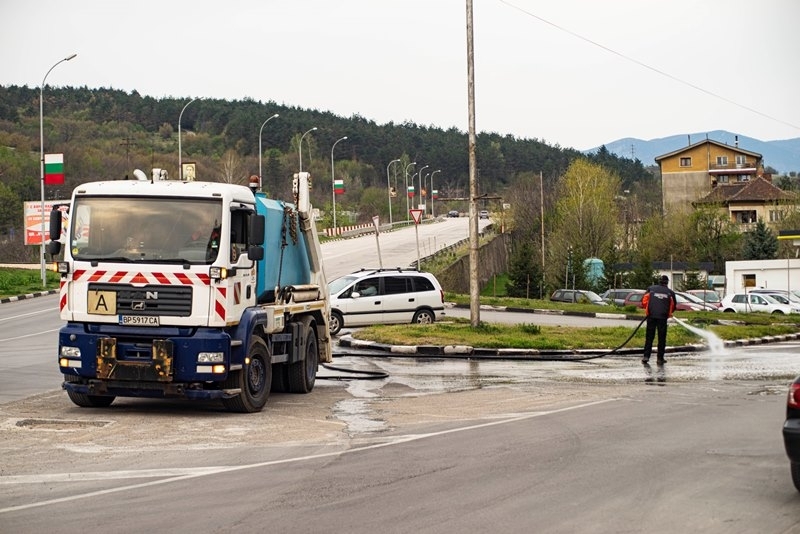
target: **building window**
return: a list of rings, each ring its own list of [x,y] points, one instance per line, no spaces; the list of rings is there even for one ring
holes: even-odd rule
[[[717,179],[718,183],[723,184],[725,184],[729,183],[729,176],[727,175],[719,175]]]
[[[691,157],[681,157],[680,160],[680,167],[690,167],[692,166]]]
[[[785,215],[783,211],[781,210],[769,210],[769,222],[778,222],[783,220]]]
[[[740,167],[745,167],[747,163],[747,157],[744,155],[736,155],[736,163],[737,167],[742,168]]]
[[[728,162],[728,160],[727,156],[717,156],[716,161],[716,165],[719,166],[723,166],[721,167],[727,166]]]
[[[737,182],[749,182],[750,180],[750,175],[739,175],[737,178]]]
[[[734,211],[732,214],[736,223],[739,224],[751,224],[757,222],[757,215],[755,210],[746,210],[744,211]]]

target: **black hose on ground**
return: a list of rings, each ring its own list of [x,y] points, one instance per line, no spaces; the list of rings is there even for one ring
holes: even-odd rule
[[[607,352],[603,352],[595,355],[576,357],[548,357],[536,358],[537,360],[544,361],[582,361],[596,359],[609,356],[622,349],[633,337],[641,326],[646,321],[647,317],[646,317],[641,320],[628,337],[621,345]]]
[[[352,375],[343,375],[317,376],[316,379],[327,380],[371,380],[387,378],[390,375],[384,371],[379,371],[357,370],[334,366],[325,363],[321,363],[321,366],[327,369],[342,372],[349,373]]]

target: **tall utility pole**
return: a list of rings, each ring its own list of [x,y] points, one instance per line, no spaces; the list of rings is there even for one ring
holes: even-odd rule
[[[480,323],[480,311],[478,265],[478,247],[479,243],[478,236],[477,187],[476,170],[477,166],[476,157],[475,95],[474,86],[474,57],[473,34],[473,0],[466,0],[468,94],[468,138],[470,197],[469,206],[470,249],[469,253],[470,263],[470,323],[473,328],[477,328]]]

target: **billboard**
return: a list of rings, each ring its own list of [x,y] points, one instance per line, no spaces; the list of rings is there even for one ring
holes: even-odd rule
[[[49,231],[49,225],[50,213],[54,205],[70,205],[70,200],[49,200],[44,202],[44,220],[42,216],[42,205],[41,201],[28,201],[24,202],[24,245],[42,245],[42,224],[44,221],[44,231],[46,236]],[[67,214],[62,209],[62,238],[66,229],[66,220]]]

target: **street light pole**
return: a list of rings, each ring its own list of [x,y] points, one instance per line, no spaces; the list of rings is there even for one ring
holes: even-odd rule
[[[430,166],[431,165],[426,165],[419,169],[419,192],[418,209],[422,199],[422,171],[426,168]]]
[[[184,105],[179,115],[178,126],[178,139],[179,163],[178,167],[180,180],[183,181],[182,162],[182,155],[181,132],[181,124],[182,116],[186,108],[193,102],[198,98],[194,98]]]
[[[409,197],[408,192],[408,168],[413,165],[416,165],[416,162],[410,162],[405,168],[405,184],[406,194],[405,192],[407,208],[406,213],[406,219],[408,222],[410,215]],[[412,186],[413,184],[413,176],[412,178]]]
[[[302,143],[304,136],[312,131],[318,130],[317,129],[317,127],[313,127],[302,134],[298,146],[299,144],[299,172],[302,172],[302,167],[303,163],[302,158]]]
[[[402,161],[400,159],[396,159],[391,161],[387,166],[387,194],[389,198],[389,204],[388,202],[389,212],[389,221],[390,229],[392,226],[392,205],[391,186],[390,179],[389,170],[392,164]]]
[[[75,58],[78,54],[74,53],[53,64],[43,78],[40,88],[39,111],[40,117],[40,166],[41,210],[41,231],[40,254],[40,263],[42,287],[46,287],[45,260],[44,252],[45,248],[45,213],[44,162],[44,146],[43,123],[43,90],[47,77],[54,68],[61,63]]]
[[[275,114],[266,119],[262,124],[259,131],[259,177],[259,190],[262,186],[262,150],[263,152],[262,143],[262,132],[266,124],[271,120],[280,116],[276,112]]]
[[[332,187],[332,199],[333,221],[333,229],[335,234],[337,226],[336,223],[336,198],[335,185],[334,158],[334,148],[339,142],[347,139],[347,136],[344,136],[336,141],[332,146],[331,151],[331,165]]]
[[[430,176],[430,184],[431,194],[430,192],[431,198],[431,217],[435,217],[434,209],[433,194],[434,189],[433,180],[435,174],[442,171],[440,170],[442,169],[438,169],[434,171],[433,171]]]

